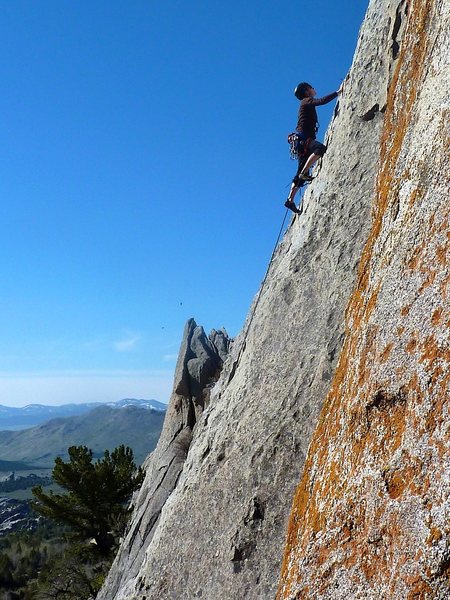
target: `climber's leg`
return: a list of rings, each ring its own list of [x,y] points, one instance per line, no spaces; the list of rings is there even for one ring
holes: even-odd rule
[[[300,174],[300,178],[307,177],[307,180],[309,180],[308,172],[311,167],[321,158],[321,155],[315,154],[314,153],[309,156]]]
[[[299,189],[299,188],[298,184],[293,181],[291,185],[291,186],[288,197],[287,202],[294,202],[295,197],[297,192]]]
[[[305,158],[300,158],[298,162],[298,166],[296,174],[292,181],[291,186],[288,197],[287,202],[288,203],[294,202],[294,199],[299,189],[304,185],[305,181],[301,179],[300,175],[304,167],[305,162]]]
[[[316,140],[312,140],[309,145],[308,149],[311,153],[300,172],[299,177],[309,182],[312,178],[308,174],[309,169],[321,158],[323,157],[327,150],[326,146]]]

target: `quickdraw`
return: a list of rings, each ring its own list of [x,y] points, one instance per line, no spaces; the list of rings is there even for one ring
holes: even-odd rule
[[[293,160],[300,160],[307,153],[310,141],[310,138],[305,138],[303,134],[297,131],[294,131],[287,136],[287,140],[290,146],[290,158]]]

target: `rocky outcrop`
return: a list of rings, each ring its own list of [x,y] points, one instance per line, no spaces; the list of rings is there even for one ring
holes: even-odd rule
[[[395,48],[395,64],[386,107],[372,227],[362,254],[357,284],[347,308],[345,344],[311,446],[295,499],[290,522],[288,541],[278,599],[339,599],[442,600],[450,598],[450,430],[449,411],[450,389],[450,222],[449,218],[450,6],[448,1],[416,0],[403,4],[405,27],[401,44]]]
[[[33,513],[28,502],[21,501],[4,497],[0,497],[0,538],[4,535],[14,532],[21,531],[30,531],[37,528],[40,518]]]
[[[133,584],[145,557],[146,550],[152,539],[159,520],[162,508],[176,487],[192,440],[193,430],[209,401],[210,392],[219,375],[230,347],[231,341],[224,330],[213,330],[208,338],[203,330],[192,318],[186,324],[175,371],[173,392],[168,407],[162,431],[157,447],[145,463],[146,477],[142,487],[134,502],[136,508],[131,525],[117,556],[106,583],[98,597],[110,600]]]

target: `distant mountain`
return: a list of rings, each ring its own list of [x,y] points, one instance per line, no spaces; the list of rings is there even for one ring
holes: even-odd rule
[[[94,403],[68,404],[57,406],[49,406],[37,404],[32,404],[19,408],[0,405],[0,430],[17,430],[35,426],[54,418],[74,416],[85,414],[98,407],[107,406],[111,408],[120,409],[131,406],[159,411],[165,411],[168,406],[155,400],[133,399],[128,398],[117,402],[105,403],[96,402]]]
[[[134,401],[125,400],[122,408],[115,406],[102,405],[82,415],[53,419],[41,425],[20,431],[0,431],[0,460],[5,461],[18,461],[42,467],[53,467],[55,456],[66,456],[68,447],[75,445],[84,445],[92,449],[95,456],[102,456],[105,449],[113,449],[123,443],[133,449],[136,462],[141,463],[144,459],[156,446],[166,413],[160,409],[144,408],[134,405]],[[141,402],[155,402],[153,401],[137,401]]]
[[[34,470],[35,466],[33,465],[27,464],[23,462],[19,461],[12,461],[0,460],[0,472],[7,472],[26,471]],[[1,477],[0,480],[1,482]]]

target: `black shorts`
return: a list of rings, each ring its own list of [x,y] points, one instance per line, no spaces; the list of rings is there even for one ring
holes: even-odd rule
[[[321,143],[316,140],[311,140],[308,146],[307,153],[308,157],[312,154],[314,154],[323,157],[327,149],[325,145]]]

